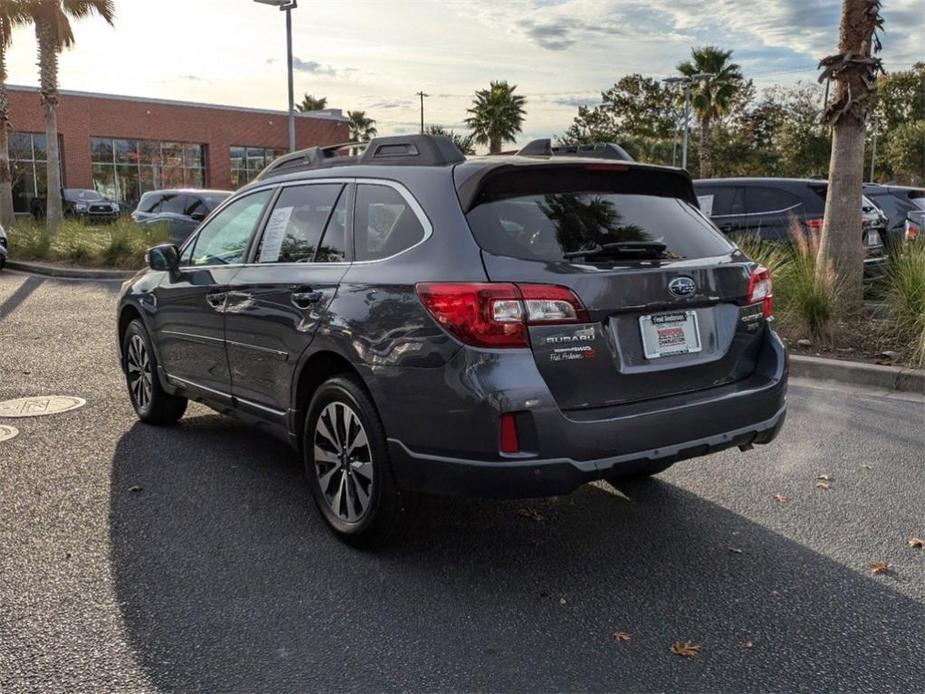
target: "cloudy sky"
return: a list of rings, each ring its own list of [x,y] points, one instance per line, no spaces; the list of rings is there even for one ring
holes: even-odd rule
[[[759,86],[814,79],[817,59],[834,51],[840,0],[596,0],[299,0],[300,7],[293,13],[297,92],[326,96],[330,107],[365,110],[378,121],[381,134],[414,131],[419,121],[417,90],[427,91],[425,121],[460,128],[473,92],[493,79],[508,79],[527,97],[527,118],[521,142],[562,133],[581,104],[588,104],[624,73],[638,72],[655,77],[668,76],[694,45],[710,43],[734,50],[734,57]],[[68,89],[285,109],[286,99],[284,16],[277,10],[248,0],[118,0],[115,29],[92,17],[75,25],[77,45],[61,57],[61,86]],[[883,56],[887,69],[904,69],[923,57],[921,28],[925,19],[925,0],[884,0],[886,25]],[[35,41],[30,29],[19,29],[8,57],[11,84],[37,84]]]

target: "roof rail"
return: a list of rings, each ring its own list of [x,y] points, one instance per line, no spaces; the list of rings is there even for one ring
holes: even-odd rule
[[[579,157],[629,161],[634,159],[621,147],[614,143],[599,143],[553,146],[550,138],[544,138],[531,141],[517,152],[517,156],[545,157],[560,156],[575,156]]]
[[[409,135],[374,138],[368,142],[350,142],[320,147],[312,147],[281,156],[272,162],[257,176],[258,180],[300,171],[354,164],[369,165],[441,166],[464,161],[465,156],[450,139],[444,136],[420,135]],[[365,150],[359,155],[337,155],[338,151],[345,150]]]

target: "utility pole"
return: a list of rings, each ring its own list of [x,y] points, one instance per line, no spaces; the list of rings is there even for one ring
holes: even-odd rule
[[[416,93],[420,98],[420,131],[422,135],[425,129],[424,122],[424,98],[431,96],[423,91],[420,91]]]
[[[669,85],[680,84],[684,85],[684,104],[682,121],[683,133],[682,156],[682,163],[681,168],[687,170],[690,114],[690,95],[691,85],[696,81],[703,81],[715,76],[713,73],[698,73],[688,76],[667,78],[662,81]]]

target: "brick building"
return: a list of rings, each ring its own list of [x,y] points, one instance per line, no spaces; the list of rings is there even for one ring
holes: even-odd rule
[[[287,112],[69,91],[62,91],[58,109],[58,123],[64,188],[93,188],[128,207],[133,207],[144,191],[172,187],[198,187],[233,190],[252,179],[268,162],[288,149]],[[9,86],[13,131],[9,142],[16,212],[28,212],[33,198],[45,196],[46,150],[44,115],[37,88]],[[348,122],[338,109],[296,114],[296,144],[300,148],[348,141]]]

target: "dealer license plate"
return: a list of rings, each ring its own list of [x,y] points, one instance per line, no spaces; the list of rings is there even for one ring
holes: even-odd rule
[[[677,311],[648,315],[640,317],[639,321],[645,356],[650,359],[676,355],[700,352],[702,348],[696,311]]]

